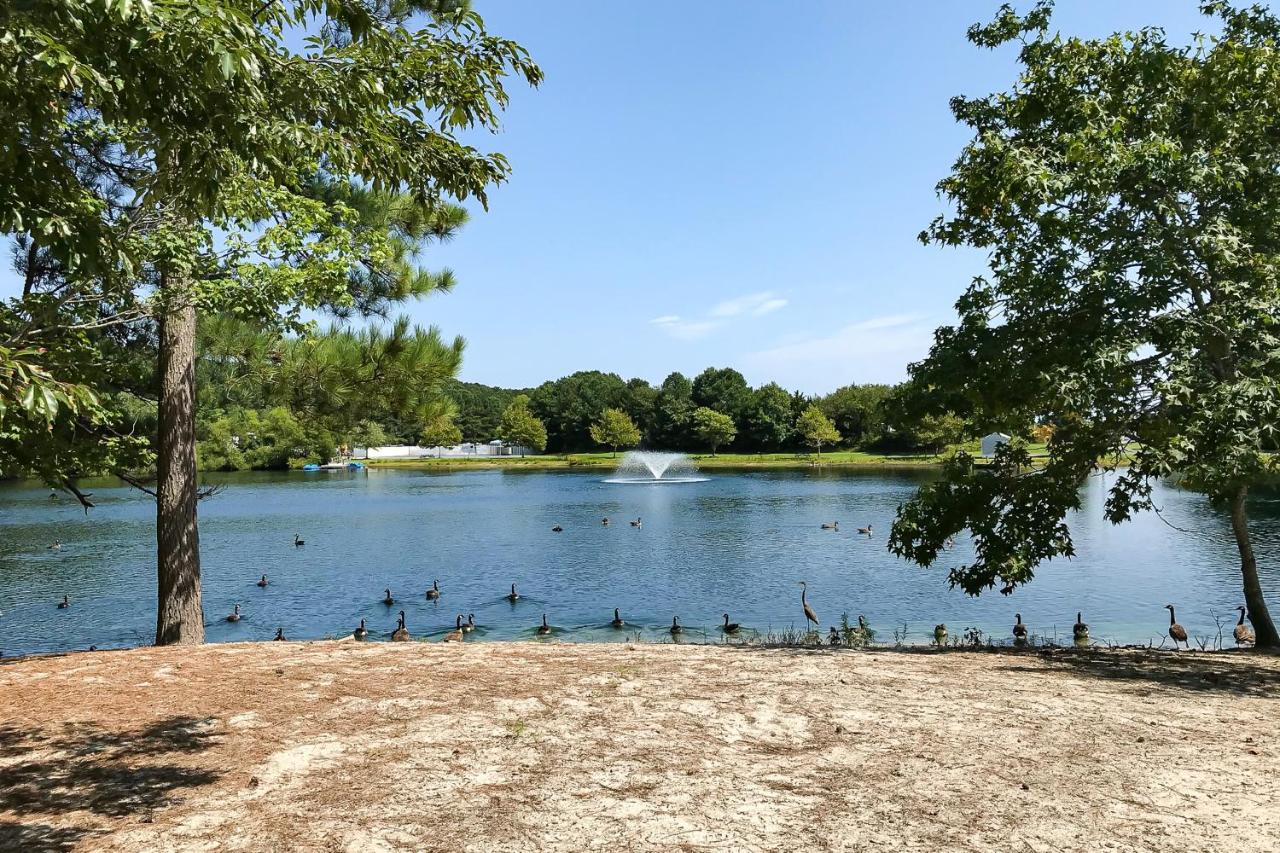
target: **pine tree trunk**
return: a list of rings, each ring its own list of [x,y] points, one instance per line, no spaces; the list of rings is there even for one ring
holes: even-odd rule
[[[156,645],[204,643],[204,630],[201,591],[199,539],[196,514],[197,492],[195,444],[195,351],[196,309],[185,297],[182,283],[165,281],[166,305],[160,324],[160,370],[159,429],[157,453],[157,548],[158,594]]]
[[[1245,602],[1249,619],[1255,631],[1257,648],[1280,650],[1280,638],[1267,608],[1257,570],[1257,563],[1248,529],[1248,521],[1245,503],[1248,491],[1247,487],[1240,487],[1232,498],[1231,511],[1232,525],[1241,559]]]

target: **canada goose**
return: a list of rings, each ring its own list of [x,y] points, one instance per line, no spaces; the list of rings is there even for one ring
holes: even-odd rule
[[[827,641],[829,646],[836,646],[840,644],[841,640],[840,636],[837,630],[834,626],[830,626]]]
[[[391,606],[395,604],[395,601],[390,592],[389,588],[384,590],[384,598],[382,601],[383,604],[387,606]]]
[[[405,613],[402,609],[399,613],[397,628],[391,633],[391,640],[395,642],[404,642],[410,640],[410,635],[406,628]]]
[[[669,632],[672,636],[683,634],[683,629],[678,622],[678,617],[674,616]]]
[[[1089,638],[1089,627],[1082,619],[1082,613],[1078,611],[1076,623],[1073,626],[1073,638],[1078,641],[1087,641]]]
[[[625,625],[624,621],[620,616],[619,608],[615,608],[614,613],[614,617],[610,624],[614,629],[622,629]]]
[[[520,596],[516,589],[516,585],[513,583],[511,586],[511,592],[505,597],[508,601],[513,603],[519,600]]]
[[[1189,649],[1188,635],[1184,627],[1177,623],[1175,617],[1175,610],[1173,604],[1168,604],[1164,607],[1170,611],[1170,624],[1168,630],[1168,634],[1174,641],[1176,649],[1179,642],[1185,643]]]
[[[62,546],[61,540],[56,540],[48,546],[48,550],[60,550]]]
[[[467,622],[461,626],[462,630],[467,633],[473,632],[477,628],[474,618],[474,613],[468,615]]]
[[[724,622],[722,626],[722,630],[724,633],[733,634],[738,632],[740,628],[740,623],[731,623],[729,620],[729,615],[725,612],[723,615]]]
[[[820,625],[820,621],[816,614],[807,602],[807,586],[806,582],[802,581],[798,583],[802,588],[801,604],[803,612],[806,618],[806,630],[808,629],[808,625],[811,621],[816,626]]]
[[[611,522],[609,518],[608,517],[604,517],[601,521],[602,526],[609,526]]]
[[[69,598],[66,594],[64,597],[56,606],[60,609],[65,609],[70,607]]]
[[[838,521],[834,521],[829,523],[825,522],[820,525],[821,529],[838,531]]]
[[[277,629],[276,636],[272,639],[275,641],[286,641],[286,638],[283,633],[283,627]]]
[[[368,631],[365,624],[365,619],[362,618],[359,623],[359,627],[353,631],[353,637],[357,640],[362,640],[366,639],[368,635]]]
[[[939,646],[944,646],[948,636],[947,626],[943,623],[939,623],[935,628],[934,633],[935,644]]]
[[[869,627],[864,615],[858,615],[858,631],[865,635],[869,634]]]
[[[873,533],[873,527],[870,523],[865,527],[859,527],[857,532],[861,535],[865,535],[871,537]]]
[[[443,639],[444,642],[458,642],[463,640],[464,633],[462,627],[462,615],[456,616],[456,625],[455,630],[446,634]]]
[[[951,550],[955,548],[956,544],[956,540],[954,536],[949,536],[945,541],[945,547],[947,550]]]
[[[429,600],[438,600],[440,597],[440,591],[438,585],[438,580],[433,580],[433,584],[431,589],[427,590],[426,597]]]
[[[1244,605],[1237,607],[1240,612],[1239,620],[1234,630],[1234,636],[1237,646],[1252,645],[1256,642],[1255,633],[1249,626],[1245,625],[1247,611]]]
[[[1027,627],[1022,623],[1021,613],[1015,613],[1016,621],[1012,631],[1014,637],[1016,641],[1025,641],[1027,637]]]
[[[636,519],[629,522],[631,527],[638,528],[642,528],[642,520],[639,516]]]
[[[301,547],[305,545],[305,541],[301,538],[299,534],[295,533],[294,542],[295,547]]]
[[[563,527],[558,524],[552,527],[550,531],[558,533],[563,532]]]
[[[260,577],[262,578],[255,584],[259,587],[263,588],[267,587],[269,583],[265,574]]]
[[[552,630],[548,623],[545,612],[542,616],[542,623],[536,630],[537,635],[542,636],[549,635]]]
[[[240,606],[238,603],[233,606],[233,612],[226,617],[226,622],[237,622],[241,620]]]

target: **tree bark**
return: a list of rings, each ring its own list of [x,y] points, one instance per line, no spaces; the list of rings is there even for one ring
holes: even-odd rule
[[[160,324],[160,370],[159,429],[157,453],[157,551],[158,595],[156,645],[204,643],[204,624],[201,597],[199,538],[197,522],[197,490],[195,440],[195,352],[196,308],[189,301],[182,281],[164,281],[165,307]]]
[[[1257,570],[1257,563],[1250,538],[1246,508],[1247,487],[1241,486],[1232,498],[1231,507],[1232,526],[1241,559],[1245,603],[1250,621],[1255,631],[1257,648],[1275,650],[1280,649],[1280,637],[1270,616],[1263,594]]]

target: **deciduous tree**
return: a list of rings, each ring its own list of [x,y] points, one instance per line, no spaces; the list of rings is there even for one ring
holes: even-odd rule
[[[640,443],[641,437],[640,431],[625,411],[620,409],[606,408],[596,423],[590,427],[591,439],[599,445],[610,447],[614,457],[619,447],[632,447]]]
[[[796,426],[797,432],[808,446],[815,448],[820,461],[821,449],[824,444],[832,445],[840,440],[841,436],[830,419],[823,413],[820,407],[815,404],[805,409],[798,419]]]
[[[737,433],[736,427],[732,418],[727,415],[705,407],[699,407],[692,412],[691,419],[692,429],[698,439],[710,446],[712,456],[716,455],[717,448],[732,442]]]

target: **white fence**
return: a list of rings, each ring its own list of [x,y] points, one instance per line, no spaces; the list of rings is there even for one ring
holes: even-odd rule
[[[497,457],[529,454],[528,449],[499,443],[465,443],[458,445],[446,447],[441,446],[429,447],[398,445],[367,448],[352,448],[352,459],[404,459],[437,458]]]

